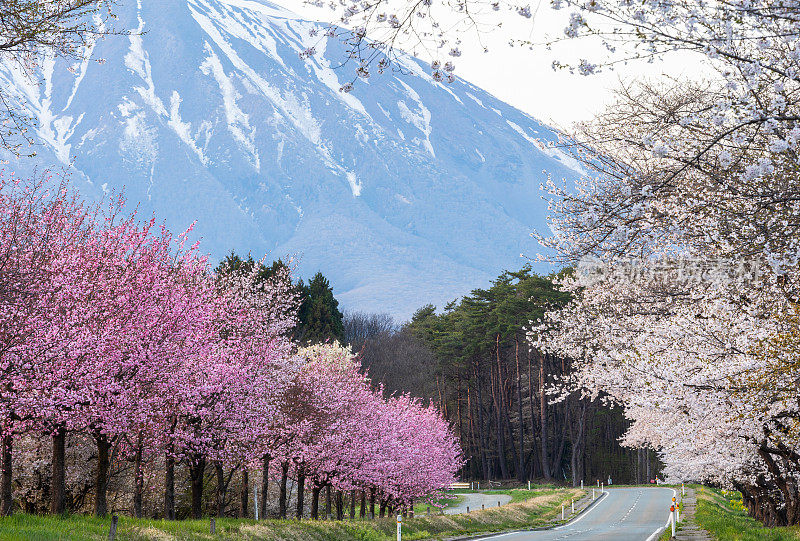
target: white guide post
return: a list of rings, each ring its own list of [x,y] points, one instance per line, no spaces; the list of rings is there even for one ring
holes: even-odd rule
[[[397,517],[397,538],[396,536],[397,541],[401,541],[402,539],[402,514],[398,514]]]
[[[259,519],[258,492],[258,488],[256,483],[254,483],[253,493],[254,495],[254,517],[257,522]]]
[[[600,484],[601,492],[601,494],[604,490],[604,483],[602,483]]]
[[[685,496],[685,487],[683,482],[682,485],[682,496]]]
[[[592,491],[592,500],[594,501],[596,496],[595,495],[595,488],[593,488]]]
[[[531,488],[531,483],[529,479],[528,481],[528,489],[530,492]]]
[[[575,511],[575,508],[574,499],[572,499],[571,502],[571,511],[574,515]]]
[[[581,488],[583,491],[584,487],[584,482],[585,481],[581,480]]]
[[[562,504],[562,520],[566,519],[565,518],[565,506],[566,505]]]
[[[672,499],[671,513],[672,525],[672,537],[675,537],[676,526],[678,519],[678,507],[675,496],[673,496]]]
[[[676,530],[675,511],[674,513],[675,508],[676,507],[672,506],[671,509],[670,519],[672,530],[671,536],[674,538],[676,537]]]

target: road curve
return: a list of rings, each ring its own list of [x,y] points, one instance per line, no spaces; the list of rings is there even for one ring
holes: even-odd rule
[[[600,501],[569,523],[550,530],[510,532],[483,538],[507,541],[649,541],[655,538],[655,534],[666,525],[669,515],[669,507],[675,492],[668,488],[635,487],[631,488],[608,489]]]
[[[506,494],[476,493],[455,493],[455,495],[463,497],[463,500],[457,505],[445,509],[444,514],[457,514],[466,513],[468,507],[471,512],[481,509],[481,505],[484,505],[486,509],[497,507],[499,502],[500,505],[505,505],[511,501],[511,496]]]

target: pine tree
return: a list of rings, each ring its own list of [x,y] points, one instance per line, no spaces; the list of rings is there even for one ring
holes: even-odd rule
[[[329,282],[319,271],[309,282],[307,286],[301,281],[297,284],[302,296],[302,300],[299,312],[299,323],[296,337],[297,341],[305,345],[315,344],[333,341],[343,342],[344,336],[343,315],[338,308],[338,302],[335,298]]]

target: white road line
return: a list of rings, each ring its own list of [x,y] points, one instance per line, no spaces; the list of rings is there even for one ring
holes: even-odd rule
[[[657,537],[662,531],[666,530],[667,527],[669,527],[671,518],[671,513],[667,516],[669,517],[664,527],[660,527],[648,537],[646,541],[651,541]],[[677,493],[675,489],[672,489],[673,495],[675,497],[677,497]]]
[[[563,525],[553,528],[553,530],[558,530],[567,526],[571,526],[583,519],[587,515],[597,507],[597,503],[595,503],[592,508],[585,512],[581,514],[574,520]],[[609,493],[606,491],[602,491],[600,496],[595,502],[598,502]]]

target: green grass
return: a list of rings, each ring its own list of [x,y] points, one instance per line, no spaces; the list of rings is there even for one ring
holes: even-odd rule
[[[800,527],[782,528],[768,528],[749,516],[743,506],[741,496],[738,492],[728,492],[701,486],[694,486],[697,497],[697,504],[695,514],[695,521],[699,527],[703,528],[715,539],[719,541],[800,541]],[[670,527],[659,537],[659,541],[666,541],[670,539]]]
[[[216,536],[210,535],[208,519],[171,522],[120,517],[117,537],[118,541],[142,541],[147,540],[170,541],[222,540],[305,541],[390,541],[394,539],[396,526],[394,518],[387,518],[363,521],[325,521],[267,520],[258,522],[244,519],[216,519]],[[444,537],[475,533],[492,532],[545,525],[560,514],[561,504],[581,494],[580,490],[544,488],[525,492],[529,496],[524,501],[466,515],[437,515],[406,518],[403,525],[404,540],[440,539]],[[108,539],[110,520],[81,516],[73,516],[62,518],[17,514],[11,517],[0,518],[0,541],[53,541],[57,540],[98,541]],[[512,498],[522,496],[512,494]]]
[[[741,495],[737,492],[728,492],[702,487],[697,492],[697,507],[695,517],[699,526],[706,530],[719,541],[795,541],[800,540],[800,528],[796,527],[784,528],[767,528],[753,518],[749,517],[742,504]]]
[[[414,514],[418,516],[427,514],[429,508],[431,514],[438,514],[441,509],[446,509],[450,507],[454,507],[462,503],[465,497],[450,493],[443,497],[438,499],[434,502],[430,503],[419,503],[414,505]]]

